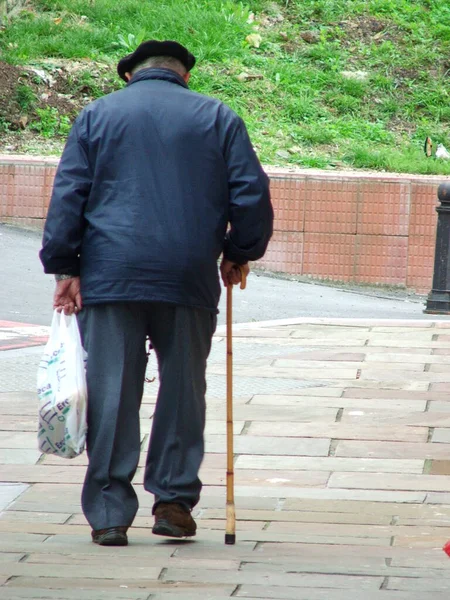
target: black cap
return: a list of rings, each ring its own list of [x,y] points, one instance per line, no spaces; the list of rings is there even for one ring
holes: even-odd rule
[[[177,42],[173,41],[164,41],[150,40],[140,44],[134,52],[121,59],[118,64],[117,69],[119,76],[125,81],[127,81],[124,73],[132,71],[134,67],[148,58],[156,56],[170,56],[179,60],[185,67],[188,72],[195,66],[196,59],[186,48]]]

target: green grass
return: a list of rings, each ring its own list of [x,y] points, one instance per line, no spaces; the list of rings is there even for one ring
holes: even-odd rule
[[[372,169],[398,172],[450,174],[450,163],[424,157],[422,147],[426,135],[450,148],[450,5],[447,0],[251,0],[242,3],[229,0],[95,0],[33,0],[29,10],[21,12],[0,35],[0,59],[17,64],[37,63],[48,57],[109,63],[113,74],[116,61],[144,39],[176,39],[190,48],[199,59],[190,84],[194,90],[221,98],[244,118],[261,160],[266,164],[295,165],[303,167]],[[100,96],[104,88],[92,74],[87,61],[86,71],[72,80],[73,93],[83,89],[93,98]],[[48,114],[39,134],[65,135],[67,126]],[[260,49],[247,44],[246,37],[255,31],[263,37]],[[22,88],[18,102],[33,104],[32,96]],[[307,30],[317,35],[316,43],[308,43],[300,37]],[[243,72],[264,77],[240,81],[236,78]],[[349,78],[345,71],[363,72],[359,79]]]

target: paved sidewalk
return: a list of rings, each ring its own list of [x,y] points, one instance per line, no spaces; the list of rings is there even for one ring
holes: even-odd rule
[[[142,462],[135,479],[141,507],[126,548],[103,548],[93,545],[79,505],[80,486],[85,470],[85,455],[71,461],[39,455],[36,449],[36,398],[33,382],[42,347],[35,347],[25,328],[16,327],[15,350],[0,350],[0,512],[0,600],[39,598],[65,600],[222,600],[226,598],[316,600],[448,600],[450,591],[450,560],[441,549],[450,536],[450,321],[423,322],[299,319],[295,321],[235,326],[235,444],[237,545],[224,546],[225,464],[225,340],[220,329],[215,338],[208,371],[207,455],[201,473],[205,485],[200,506],[194,511],[200,528],[194,541],[169,541],[152,536],[151,497],[143,492],[141,481],[157,383],[148,385],[142,408]],[[148,373],[155,374],[153,358]]]

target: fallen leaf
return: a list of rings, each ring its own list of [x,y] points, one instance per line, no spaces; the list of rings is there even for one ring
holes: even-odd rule
[[[285,32],[279,32],[279,36],[285,41],[288,41],[289,39],[289,37],[287,33]]]
[[[21,129],[25,129],[28,122],[28,116],[25,116],[25,115],[21,117],[20,118],[18,122]]]
[[[276,155],[280,157],[285,159],[289,159],[290,157],[290,153],[284,150],[278,150],[276,153]]]
[[[298,146],[294,146],[287,149],[290,154],[296,154],[301,152],[302,150],[302,148]]]
[[[55,20],[54,18],[54,23],[57,25],[61,24],[61,23],[63,19],[61,18],[56,18]]]
[[[258,48],[260,47],[262,40],[262,36],[258,34],[250,34],[245,38],[248,44],[253,47]]]
[[[240,80],[238,81],[243,82],[247,80],[249,76],[248,73],[244,72],[242,72],[237,76],[237,80]]]

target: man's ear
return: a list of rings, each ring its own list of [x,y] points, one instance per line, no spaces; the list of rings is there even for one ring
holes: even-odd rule
[[[189,73],[188,71],[184,76],[183,74],[183,78],[186,84],[189,82],[191,75],[190,71]]]
[[[132,79],[132,74],[130,72],[126,72],[125,75],[127,82],[130,81],[131,77]]]

